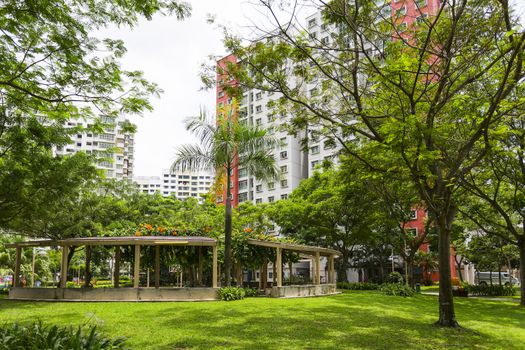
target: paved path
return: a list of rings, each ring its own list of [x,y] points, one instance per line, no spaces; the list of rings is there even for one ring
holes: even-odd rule
[[[493,301],[503,301],[520,302],[520,299],[512,298],[498,298],[492,297],[474,296],[470,296],[467,298],[477,299],[481,299]],[[423,292],[420,294],[426,295],[439,296],[439,293],[437,292]]]

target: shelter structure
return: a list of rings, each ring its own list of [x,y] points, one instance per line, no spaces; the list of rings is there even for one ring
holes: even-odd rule
[[[75,238],[59,240],[39,240],[7,244],[7,248],[15,248],[16,252],[13,286],[9,294],[9,299],[38,300],[72,300],[95,301],[174,301],[197,300],[217,300],[220,283],[217,240],[209,237],[195,236],[128,236],[124,237],[97,237]],[[268,248],[276,250],[276,267],[277,283],[266,293],[274,297],[312,296],[332,294],[336,292],[336,276],[334,266],[334,260],[338,255],[337,251],[325,248],[279,242],[252,239],[248,239],[247,244]],[[204,287],[160,287],[160,276],[161,248],[166,246],[177,247],[199,247],[211,249],[211,284]],[[114,248],[114,288],[68,288],[68,257],[71,247],[83,247],[89,252],[94,246],[108,246]],[[34,247],[60,247],[62,254],[60,273],[60,282],[56,288],[27,288],[22,286],[20,282],[20,270],[22,253],[22,249]],[[291,286],[283,286],[282,256],[283,250],[289,250],[311,257],[315,267],[314,272],[314,283],[309,285]],[[154,258],[155,286],[151,287],[140,286],[140,272],[141,250],[147,246],[154,246]],[[133,260],[133,286],[124,288],[119,285],[121,252],[123,246],[131,247],[134,253]],[[328,262],[327,273],[328,279],[327,283],[322,284],[320,277],[320,257],[326,257]],[[199,274],[203,273],[203,266],[199,263]],[[86,264],[86,271],[91,268]]]

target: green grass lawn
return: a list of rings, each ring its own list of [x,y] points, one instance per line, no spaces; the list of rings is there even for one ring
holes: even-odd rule
[[[329,297],[286,299],[253,298],[232,302],[142,302],[136,303],[18,302],[0,299],[0,321],[5,322],[42,320],[46,322],[61,324],[82,324],[90,320],[99,322],[104,330],[114,336],[124,336],[128,338],[128,344],[136,349],[326,349],[525,349],[525,309],[512,302],[456,298],[457,319],[464,328],[456,330],[441,329],[432,325],[437,318],[437,297],[420,295],[413,298],[389,297],[373,292],[350,291],[343,294]]]

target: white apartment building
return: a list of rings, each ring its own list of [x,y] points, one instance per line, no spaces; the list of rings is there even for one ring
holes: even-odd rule
[[[214,182],[214,177],[213,173],[204,171],[200,172],[178,171],[172,172],[168,169],[164,169],[161,176],[137,176],[133,179],[142,192],[150,194],[158,193],[165,197],[174,196],[178,199],[183,200],[192,197],[202,200],[202,195],[208,194]]]
[[[101,122],[107,125],[102,133],[96,133],[88,131],[80,131],[76,134],[72,136],[71,143],[67,145],[56,147],[54,151],[56,155],[63,155],[72,154],[81,151],[98,156],[98,160],[96,164],[98,168],[103,170],[107,178],[126,179],[131,179],[133,175],[134,149],[134,133],[127,131],[126,126],[129,122],[124,116],[116,118],[106,117],[102,117]],[[84,129],[88,128],[94,124],[94,120],[71,120],[67,122],[66,127]]]
[[[289,120],[289,116],[276,115],[269,105],[271,101],[280,97],[279,93],[268,92],[252,89],[244,92],[243,97],[239,104],[239,121],[264,128],[278,141],[273,153],[281,173],[281,177],[277,181],[265,182],[257,180],[245,169],[239,169],[238,198],[239,203],[249,200],[256,204],[272,202],[282,199],[286,199],[293,190],[298,187],[301,180],[310,177],[318,167],[326,160],[337,162],[337,156],[342,146],[318,132],[322,126],[309,126],[307,130],[291,135],[281,126]],[[312,40],[321,37],[324,42],[328,42],[332,29],[321,24],[322,19],[320,12],[308,17],[307,21]],[[315,82],[311,84],[304,84],[305,94],[314,94],[316,90]]]

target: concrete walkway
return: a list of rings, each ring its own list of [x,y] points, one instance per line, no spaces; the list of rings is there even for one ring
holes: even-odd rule
[[[476,299],[480,299],[494,301],[520,302],[520,299],[512,298],[500,298],[492,297],[474,296],[470,296],[467,298]],[[439,296],[439,293],[437,292],[421,292],[422,295],[428,295],[435,296]]]

